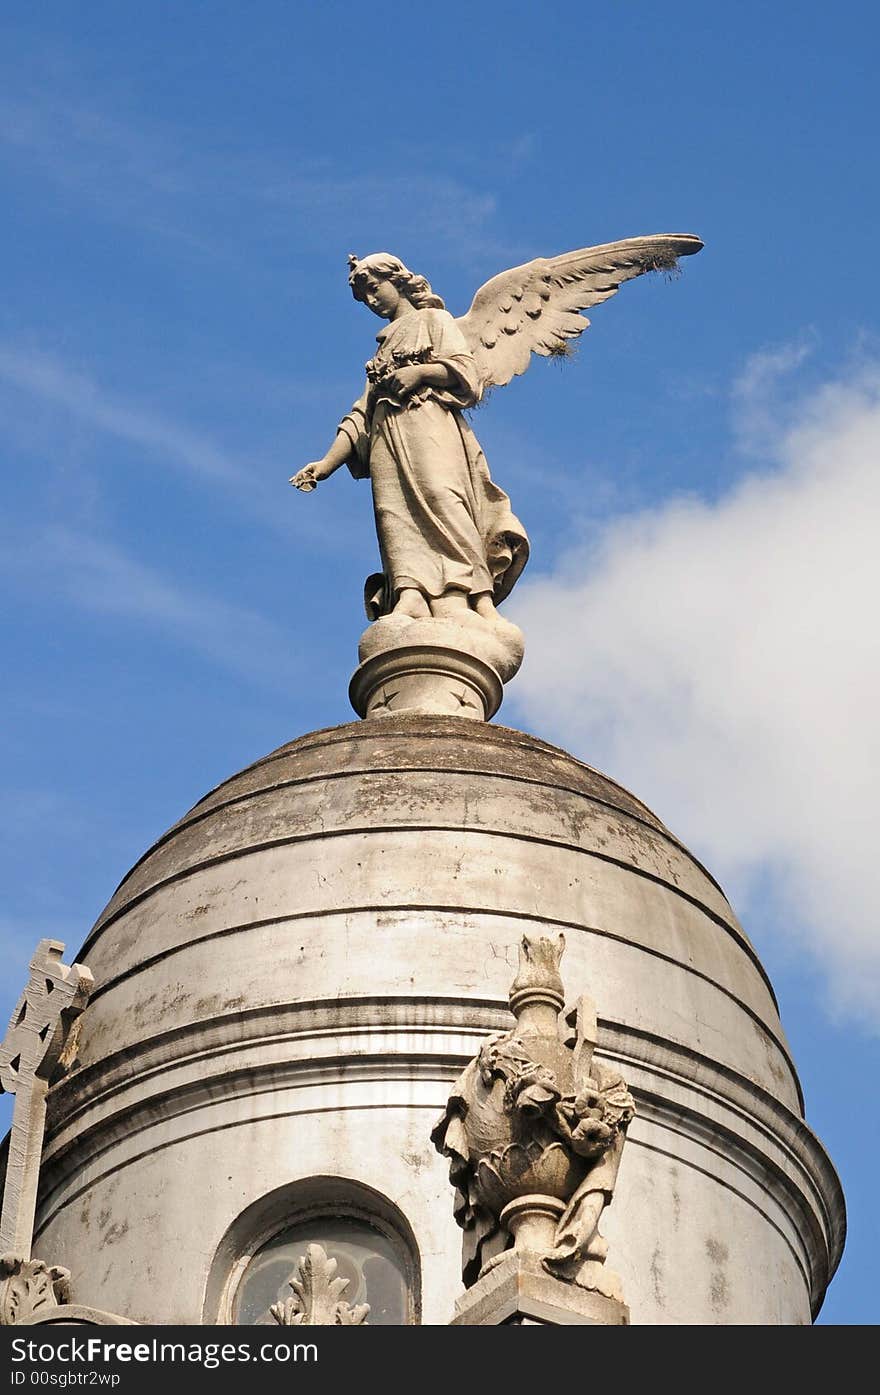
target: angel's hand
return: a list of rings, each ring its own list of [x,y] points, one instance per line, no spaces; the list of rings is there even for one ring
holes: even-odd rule
[[[410,396],[422,383],[424,376],[423,371],[418,365],[408,365],[400,368],[390,373],[385,381],[387,386],[393,395],[401,400]]]
[[[311,492],[316,488],[320,476],[316,473],[320,462],[313,462],[308,464],[296,474],[290,477],[289,483],[302,492]]]

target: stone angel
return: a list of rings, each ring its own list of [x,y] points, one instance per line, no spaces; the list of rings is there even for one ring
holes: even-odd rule
[[[503,386],[528,368],[532,355],[565,355],[568,345],[590,322],[578,312],[611,298],[622,283],[649,271],[671,271],[680,257],[700,251],[701,239],[685,234],[663,234],[634,238],[531,261],[493,277],[478,290],[466,315],[454,319],[426,279],[386,252],[349,260],[352,295],[390,323],[377,334],[378,350],[366,365],[366,389],[343,418],[326,456],[305,466],[289,481],[299,490],[310,491],[344,464],[356,479],[370,477],[383,573],[369,578],[364,596],[369,619],[391,613],[416,619],[432,617],[463,620],[467,611],[491,623],[496,619],[495,606],[509,594],[528,558],[528,539],[503,490],[492,481],[483,452],[463,414],[491,388]]]

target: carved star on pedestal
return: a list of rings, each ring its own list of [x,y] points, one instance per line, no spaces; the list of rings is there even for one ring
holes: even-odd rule
[[[477,709],[478,705],[471,695],[465,689],[460,693],[453,692],[452,696],[456,699],[461,707]]]
[[[389,692],[387,688],[383,688],[381,697],[373,706],[371,710],[374,712],[382,708],[390,710],[392,701],[398,694],[400,690],[393,690]]]

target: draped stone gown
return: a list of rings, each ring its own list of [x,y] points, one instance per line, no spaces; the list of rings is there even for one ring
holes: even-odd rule
[[[349,468],[356,478],[370,477],[383,574],[369,578],[364,596],[371,619],[392,609],[402,588],[413,586],[430,599],[455,588],[474,596],[489,592],[499,602],[508,594],[528,558],[528,539],[505,494],[491,479],[485,457],[462,412],[480,399],[481,385],[477,365],[454,318],[446,310],[414,309],[379,332],[377,354],[367,365],[367,388],[339,425],[353,445]],[[427,362],[443,364],[453,378],[449,388],[425,387],[401,403],[387,386],[387,377],[402,366]]]

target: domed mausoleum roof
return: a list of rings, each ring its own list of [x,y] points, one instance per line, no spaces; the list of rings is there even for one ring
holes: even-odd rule
[[[406,714],[362,721],[301,736],[218,786],[165,834],[125,877],[79,954],[97,985],[82,1021],[77,1068],[53,1090],[39,1214],[42,1248],[70,1268],[80,1301],[152,1322],[222,1320],[240,1260],[227,1252],[240,1217],[282,1187],[328,1177],[374,1194],[404,1217],[426,1321],[447,1322],[460,1284],[459,1247],[444,1162],[430,1149],[429,1132],[456,1075],[489,1031],[508,1027],[507,992],[522,934],[560,930],[566,935],[566,984],[596,1000],[600,1051],[623,1070],[638,1102],[614,1200],[604,1224],[635,1322],[803,1322],[820,1302],[843,1243],[843,1202],[832,1166],[803,1121],[800,1090],[767,975],[716,881],[648,809],[612,780],[545,742],[508,728],[459,718]],[[147,1290],[132,1278],[147,1243],[155,1281]],[[161,1253],[187,1235],[185,1271]],[[195,1174],[203,1196],[197,1223],[191,1202]]]

